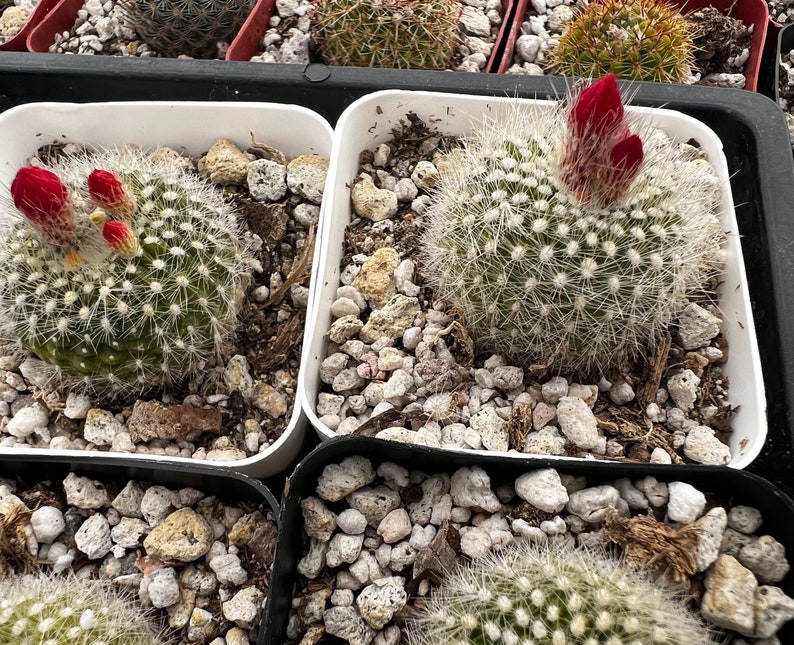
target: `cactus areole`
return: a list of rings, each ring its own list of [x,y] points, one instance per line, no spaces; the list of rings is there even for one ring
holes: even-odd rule
[[[461,311],[481,350],[505,354],[525,365],[590,374],[615,368],[653,341],[688,303],[688,297],[720,263],[722,234],[717,211],[720,200],[720,182],[708,161],[695,147],[674,142],[663,131],[628,119],[615,76],[608,74],[553,109],[516,105],[508,115],[479,123],[460,149],[452,150],[439,166],[439,181],[431,203],[422,242],[425,278],[438,295]]]
[[[156,162],[140,150],[124,149],[61,157],[52,168],[26,167],[19,170],[10,187],[15,208],[6,207],[0,218],[0,326],[4,335],[36,353],[53,375],[83,382],[93,390],[125,393],[147,389],[199,374],[214,357],[223,353],[234,330],[245,287],[250,255],[247,239],[239,229],[235,214],[218,190],[169,161]]]

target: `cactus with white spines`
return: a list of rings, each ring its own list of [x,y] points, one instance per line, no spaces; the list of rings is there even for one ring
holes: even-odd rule
[[[34,645],[164,645],[167,641],[162,630],[147,611],[142,609],[139,602],[113,588],[108,581],[82,580],[73,575],[38,574],[10,575],[0,579],[3,591],[0,601],[0,642],[9,644]]]
[[[706,277],[721,264],[720,182],[710,164],[691,146],[675,143],[657,130],[628,123],[615,77],[609,74],[552,111],[515,108],[507,117],[483,122],[439,167],[439,177],[422,242],[425,278],[438,295],[461,310],[481,349],[502,353],[523,364],[585,372],[610,369],[630,357],[664,331]]]
[[[448,574],[423,607],[416,609],[407,629],[409,645],[575,645],[705,645],[718,643],[717,636],[687,605],[683,597],[652,582],[647,575],[602,552],[577,549],[570,543],[519,541],[501,550],[460,566]]]
[[[19,170],[10,188],[15,207],[5,206],[0,217],[0,324],[3,334],[36,353],[50,367],[54,376],[84,383],[91,389],[114,395],[140,391],[198,375],[213,358],[224,355],[235,330],[251,261],[250,242],[238,224],[235,213],[218,189],[170,161],[155,161],[137,148],[121,149],[61,156],[51,168],[27,167]]]

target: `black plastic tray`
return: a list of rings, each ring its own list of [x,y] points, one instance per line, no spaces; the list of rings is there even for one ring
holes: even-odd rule
[[[297,566],[305,537],[300,502],[306,496],[316,495],[317,480],[327,464],[336,463],[353,454],[370,458],[374,466],[387,461],[430,474],[445,472],[450,473],[463,466],[479,465],[489,474],[494,488],[502,481],[513,481],[519,474],[538,468],[555,468],[562,472],[585,477],[591,486],[625,477],[635,479],[649,475],[666,482],[682,481],[733,505],[744,504],[759,508],[765,521],[759,533],[772,535],[785,546],[788,554],[794,553],[794,533],[790,530],[794,522],[794,502],[777,488],[762,478],[747,472],[723,467],[695,465],[687,467],[630,463],[613,463],[579,460],[559,460],[527,457],[526,462],[479,453],[450,453],[441,460],[437,450],[362,437],[345,436],[326,441],[301,461],[288,479],[282,503],[281,518],[282,525],[275,554],[271,591],[265,608],[264,641],[267,645],[284,644],[293,591],[297,580]],[[794,624],[789,623],[778,635],[782,643],[794,643]],[[789,595],[794,595],[794,573],[790,573],[779,586]]]
[[[635,105],[675,108],[705,122],[721,137],[728,162],[763,365],[769,417],[769,437],[761,456],[749,467],[790,492],[794,491],[794,460],[792,456],[792,433],[794,429],[794,221],[794,168],[784,116],[773,101],[759,94],[738,90],[669,84],[633,83],[625,85]],[[348,104],[370,91],[393,88],[546,98],[563,97],[572,81],[564,78],[347,68],[318,65],[283,65],[240,62],[118,58],[0,52],[0,110],[32,101],[190,100],[240,100],[296,103],[317,111],[333,124]]]
[[[3,456],[0,460],[0,477],[13,478],[18,476],[28,480],[62,480],[70,472],[104,481],[122,481],[132,479],[172,487],[193,487],[206,493],[237,502],[245,501],[252,504],[264,506],[266,510],[270,510],[279,527],[279,503],[271,491],[259,481],[245,475],[201,465],[173,465],[145,459],[136,462],[97,455],[77,455],[73,457],[51,456],[42,451],[42,455],[20,456]],[[258,633],[257,645],[266,645],[264,612]]]

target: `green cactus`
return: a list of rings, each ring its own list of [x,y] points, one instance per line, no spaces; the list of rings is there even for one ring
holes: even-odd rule
[[[693,60],[695,27],[674,7],[663,0],[595,0],[585,6],[580,13],[566,26],[557,46],[551,53],[551,66],[555,73],[567,76],[594,78],[611,72],[623,79],[660,82],[683,82],[690,74]]]
[[[10,188],[18,210],[6,208],[0,217],[0,329],[24,347],[32,350],[61,377],[82,381],[92,389],[123,394],[173,382],[199,374],[210,359],[224,354],[236,326],[251,257],[248,239],[240,230],[234,212],[217,189],[197,176],[185,172],[173,161],[156,161],[138,149],[122,149],[62,157],[51,170],[29,167],[20,170]]]
[[[12,575],[0,579],[3,591],[0,601],[0,642],[8,644],[29,645],[165,645],[165,635],[151,615],[129,597],[114,589],[108,582],[93,580],[82,580],[73,575],[60,576],[40,574]]]
[[[458,33],[458,19],[461,11],[460,0],[316,0],[312,12],[312,35],[317,44],[320,55],[325,62],[334,65],[411,69],[445,69],[449,65]]]
[[[407,628],[409,645],[487,645],[493,643],[508,645],[591,645],[618,643],[625,645],[706,645],[719,642],[697,614],[688,609],[682,597],[653,583],[645,573],[633,569],[603,552],[575,548],[570,541],[536,543],[520,541],[499,551],[461,566],[449,573],[422,608],[417,609]]]
[[[239,31],[254,5],[254,0],[124,0],[121,4],[127,24],[138,33],[141,39],[160,55],[171,57],[186,55],[196,58],[218,58],[217,42],[231,42]]]
[[[606,370],[619,364],[659,335],[688,301],[687,296],[702,283],[707,273],[720,265],[721,227],[716,213],[721,185],[710,164],[691,147],[675,144],[657,130],[631,134],[614,76],[606,76],[555,111],[516,108],[506,117],[481,123],[463,146],[438,163],[439,176],[422,239],[424,276],[437,295],[459,308],[481,349],[506,354],[519,363],[579,371]],[[652,151],[643,156],[643,143]]]

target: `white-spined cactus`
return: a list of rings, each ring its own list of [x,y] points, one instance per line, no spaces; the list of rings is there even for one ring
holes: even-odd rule
[[[684,598],[651,582],[647,576],[603,552],[577,549],[569,543],[520,541],[499,551],[460,566],[444,579],[424,607],[417,609],[407,628],[409,645],[529,645],[706,645],[719,642],[700,617],[688,608]]]
[[[10,575],[0,579],[3,591],[0,597],[0,642],[5,644],[34,645],[164,645],[168,642],[163,631],[151,615],[129,597],[116,590],[107,581],[81,580],[73,575],[63,576],[40,574]]]
[[[116,394],[143,390],[199,374],[212,358],[223,354],[237,325],[251,258],[250,244],[222,193],[203,179],[186,172],[174,161],[156,160],[137,148],[126,148],[61,156],[49,169],[30,166],[19,170],[11,186],[15,208],[7,206],[0,215],[0,327],[3,333],[34,352],[52,368],[53,375],[87,384],[91,389]]]
[[[555,110],[515,108],[508,117],[481,122],[461,149],[452,151],[439,165],[439,177],[422,243],[426,279],[438,295],[462,311],[481,348],[506,354],[521,363],[578,371],[605,370],[619,363],[663,332],[709,273],[720,266],[723,235],[717,212],[721,184],[709,163],[692,146],[675,143],[656,129],[628,122],[614,75],[601,78]]]

